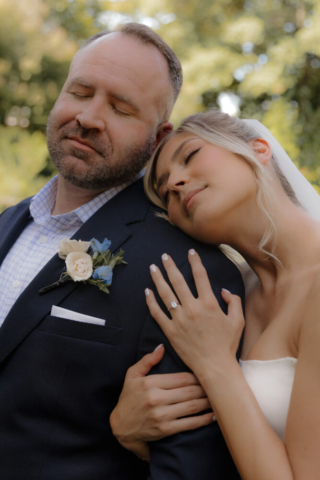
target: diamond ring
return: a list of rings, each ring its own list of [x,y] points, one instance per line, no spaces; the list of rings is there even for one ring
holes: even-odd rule
[[[173,301],[172,303],[171,301],[170,308],[169,306],[168,311],[170,311],[172,309],[178,308],[176,307],[180,304],[175,301]]]

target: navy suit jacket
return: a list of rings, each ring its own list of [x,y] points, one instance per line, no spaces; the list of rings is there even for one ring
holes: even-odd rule
[[[240,478],[233,463],[217,424],[179,434],[151,444],[151,467],[123,448],[112,435],[109,418],[121,391],[127,369],[145,354],[151,352],[159,343],[165,343],[166,352],[164,358],[154,371],[164,373],[186,371],[186,367],[176,354],[147,309],[144,294],[145,287],[154,288],[149,272],[149,265],[155,263],[161,267],[160,255],[165,252],[171,255],[194,293],[195,289],[187,257],[188,249],[194,248],[199,252],[210,277],[213,290],[225,310],[219,291],[224,287],[243,298],[243,284],[238,270],[219,250],[199,243],[154,214],[157,209],[148,202],[143,191],[142,182],[138,181],[120,193],[93,215],[76,233],[73,238],[87,241],[94,237],[101,241],[107,236],[112,242],[111,250],[115,252],[123,247],[128,265],[117,265],[109,295],[90,285],[71,282],[40,296],[38,290],[56,281],[64,269],[66,264],[55,254],[23,292],[13,306],[0,330],[0,480],[116,480],[147,479],[150,474],[153,480],[231,480]],[[0,218],[0,264],[28,222],[30,198],[5,211]],[[107,320],[105,326],[85,324],[49,315],[53,305]]]

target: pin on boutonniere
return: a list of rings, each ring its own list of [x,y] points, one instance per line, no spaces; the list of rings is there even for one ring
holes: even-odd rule
[[[115,256],[110,252],[111,241],[105,238],[102,244],[94,238],[89,242],[79,240],[71,240],[64,238],[59,245],[58,256],[66,262],[66,271],[62,273],[59,280],[53,284],[39,290],[39,294],[45,293],[60,286],[69,281],[87,283],[95,286],[105,293],[109,293],[108,287],[112,284],[113,268],[119,264],[127,264],[123,259],[124,250],[120,250]],[[87,253],[90,247],[91,251]]]

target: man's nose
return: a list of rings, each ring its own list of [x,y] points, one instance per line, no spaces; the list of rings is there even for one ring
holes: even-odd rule
[[[93,98],[90,102],[85,105],[80,113],[75,117],[78,122],[83,128],[88,129],[93,129],[97,130],[101,132],[105,130],[105,120],[103,117],[103,110],[102,106],[99,101]]]

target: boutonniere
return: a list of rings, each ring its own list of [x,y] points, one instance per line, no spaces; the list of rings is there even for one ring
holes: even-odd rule
[[[115,256],[110,251],[111,242],[106,237],[102,243],[94,238],[89,242],[79,240],[71,240],[64,238],[59,245],[58,255],[61,259],[65,260],[66,270],[61,276],[59,280],[53,284],[39,290],[39,294],[45,293],[60,286],[69,281],[88,283],[97,287],[104,292],[109,293],[108,287],[112,284],[113,268],[119,264],[127,264],[123,259],[124,250],[120,250]],[[90,247],[91,251],[87,253]]]

